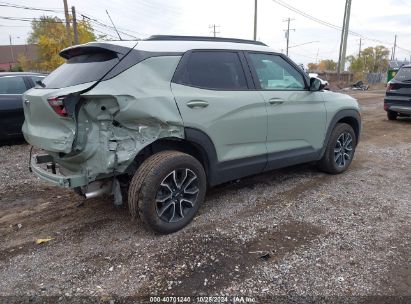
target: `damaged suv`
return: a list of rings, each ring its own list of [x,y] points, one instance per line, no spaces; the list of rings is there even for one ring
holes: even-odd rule
[[[361,121],[357,101],[346,95],[324,91],[320,81],[307,75],[287,57],[274,51],[260,42],[235,39],[173,36],[153,36],[143,41],[97,42],[66,48],[60,54],[67,61],[23,96],[25,119],[23,131],[26,140],[32,145],[45,151],[31,157],[31,169],[38,176],[61,187],[72,188],[86,197],[112,193],[116,205],[127,201],[132,216],[139,215],[148,226],[160,233],[169,233],[179,230],[190,222],[204,199],[207,188],[232,180],[295,164],[317,161],[323,171],[333,174],[344,172],[352,161],[361,130]]]

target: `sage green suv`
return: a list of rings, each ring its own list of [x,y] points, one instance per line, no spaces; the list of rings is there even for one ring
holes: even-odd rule
[[[132,216],[139,215],[148,226],[160,233],[169,233],[179,230],[190,222],[204,199],[207,188],[232,180],[291,165],[316,161],[321,169],[331,174],[343,173],[352,161],[361,130],[361,120],[357,101],[349,96],[323,90],[320,80],[308,76],[289,58],[272,50],[261,42],[234,39],[178,36],[154,36],[142,41],[98,42],[75,46],[62,50],[60,54],[67,61],[23,96],[25,119],[23,130],[26,141],[45,151],[31,157],[31,169],[37,176],[62,187],[72,188],[87,198],[110,193],[116,205],[127,201]]]

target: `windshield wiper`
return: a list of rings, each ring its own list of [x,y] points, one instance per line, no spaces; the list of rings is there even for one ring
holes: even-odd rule
[[[34,82],[43,88],[47,87],[46,86],[41,80],[37,80],[37,81]]]

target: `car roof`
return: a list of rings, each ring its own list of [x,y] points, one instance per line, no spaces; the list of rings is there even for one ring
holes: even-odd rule
[[[263,43],[256,41],[232,38],[209,37],[195,36],[169,36],[155,35],[157,36],[152,36],[144,40],[114,41],[103,41],[107,43],[125,47],[134,48],[137,50],[153,52],[185,52],[194,49],[213,49],[240,50],[244,50],[268,52],[277,52],[267,46]]]
[[[27,72],[0,72],[0,77],[5,76],[31,76],[36,75],[41,76],[45,76],[47,75],[43,73]]]

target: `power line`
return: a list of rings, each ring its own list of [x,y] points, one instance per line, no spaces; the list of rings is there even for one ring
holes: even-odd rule
[[[274,2],[281,6],[282,6],[302,16],[315,22],[336,30],[341,31],[342,31],[342,28],[338,26],[317,18],[302,11],[286,3],[281,0],[271,0]],[[353,32],[355,31],[348,31],[349,34],[355,36],[362,38],[363,40],[367,40],[383,44],[391,45],[391,42],[381,41],[382,40],[367,37],[359,33]],[[401,47],[397,45],[397,48],[402,50],[411,54],[411,50],[406,49]]]
[[[18,21],[31,22],[36,20],[39,21],[43,19],[38,18],[32,18],[20,17],[16,17],[0,16],[0,19],[10,20],[14,21]],[[51,23],[63,23],[63,21],[51,20],[44,20],[44,19],[42,20]]]
[[[90,15],[82,13],[81,16],[86,19],[87,19],[94,24],[96,24],[100,25],[100,26],[110,30],[115,31],[115,30],[113,27],[102,22]],[[126,35],[135,39],[139,39],[137,37],[128,33],[123,30],[120,30],[119,26],[118,28],[117,26],[117,31],[122,34]]]
[[[41,8],[30,7],[26,6],[13,4],[5,2],[0,2],[0,7],[6,7],[23,9],[27,10],[42,11],[59,13],[63,13],[63,12],[60,8],[60,10],[57,9]]]

